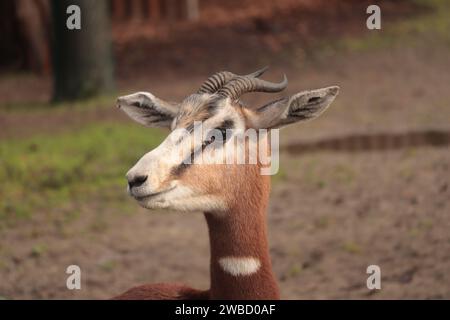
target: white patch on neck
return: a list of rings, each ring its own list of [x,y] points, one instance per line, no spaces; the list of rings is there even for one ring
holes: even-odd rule
[[[261,263],[258,258],[250,257],[226,257],[219,259],[219,263],[222,269],[226,272],[234,276],[247,276],[255,273],[260,269]]]

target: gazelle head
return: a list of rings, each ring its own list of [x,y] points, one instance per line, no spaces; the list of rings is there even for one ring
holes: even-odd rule
[[[237,201],[245,197],[243,185],[265,183],[259,172],[260,162],[240,164],[223,160],[226,158],[236,160],[240,152],[247,156],[250,149],[260,149],[262,144],[267,146],[270,130],[296,122],[315,118],[327,108],[337,95],[339,88],[335,86],[302,92],[269,103],[256,109],[251,109],[243,105],[238,99],[247,92],[279,92],[286,88],[287,84],[286,76],[280,83],[272,83],[259,78],[268,68],[264,68],[248,75],[240,76],[226,71],[217,73],[207,79],[196,93],[190,95],[179,103],[170,103],[162,100],[147,92],[139,92],[117,98],[117,106],[126,112],[134,120],[148,127],[166,127],[171,129],[171,133],[158,147],[144,155],[127,173],[128,191],[141,205],[147,208],[166,208],[183,211],[203,211],[216,212],[225,211]],[[249,129],[258,131],[256,135],[259,139],[251,139],[245,134]],[[244,131],[244,139],[240,140],[233,139]],[[207,158],[211,161],[197,161]]]

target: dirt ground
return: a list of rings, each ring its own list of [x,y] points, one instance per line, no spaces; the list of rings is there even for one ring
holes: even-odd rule
[[[271,257],[284,299],[450,299],[450,151],[448,146],[405,147],[396,150],[351,152],[339,151],[324,151],[294,155],[282,151],[280,173],[274,179],[268,215]],[[108,298],[138,284],[160,282],[183,282],[197,288],[208,288],[209,254],[207,231],[202,214],[184,214],[168,212],[150,212],[134,205],[123,208],[93,199],[81,203],[75,202],[44,212],[37,212],[28,220],[19,221],[13,227],[0,230],[0,296],[9,299],[75,298]],[[438,129],[449,132],[450,106],[450,78],[448,57],[450,46],[444,44],[431,47],[424,45],[344,53],[333,52],[305,65],[276,63],[267,78],[274,80],[285,71],[290,81],[288,94],[306,89],[336,84],[341,87],[341,93],[328,112],[314,122],[290,127],[281,132],[282,145],[360,133],[399,132]],[[89,122],[108,121],[128,121],[126,117],[110,108],[100,107],[71,113],[69,109],[54,113],[0,110],[0,140],[78,128]],[[136,91],[149,88],[160,97],[176,100],[193,91],[203,78],[204,69],[185,77],[167,74],[163,81],[158,77],[139,74],[131,80],[123,70],[124,78],[117,84],[121,92]],[[50,80],[26,76],[0,77],[0,95],[5,103],[27,102],[27,98],[18,88],[28,92],[40,103],[48,99],[51,86]],[[82,290],[67,291],[65,268],[71,264],[80,265],[82,272]],[[381,290],[368,290],[366,286],[366,268],[373,264],[381,267]],[[251,95],[246,99],[253,104],[261,104],[274,97],[267,95]],[[121,189],[116,189],[117,197],[126,202],[132,202]],[[77,219],[67,219],[76,210]]]
[[[282,297],[287,299],[402,298],[450,298],[450,249],[449,232],[449,149],[442,150],[425,148],[419,150],[405,150],[382,153],[349,154],[345,153],[307,155],[300,158],[283,157],[283,169],[287,173],[274,185],[269,213],[270,245],[275,272],[280,282]],[[2,262],[2,279],[0,290],[5,297],[15,298],[107,298],[134,285],[148,282],[171,281],[185,282],[199,288],[208,288],[208,251],[207,230],[201,214],[151,213],[137,207],[135,213],[124,215],[105,205],[96,207],[95,203],[78,204],[84,218],[63,228],[56,218],[50,225],[44,215],[11,232],[2,233],[2,254],[10,257]],[[65,288],[64,268],[71,264],[78,264],[83,272],[82,291],[70,291]],[[370,292],[366,287],[366,267],[373,264],[380,265],[382,272],[382,290]],[[44,254],[31,249],[36,241],[49,244]]]

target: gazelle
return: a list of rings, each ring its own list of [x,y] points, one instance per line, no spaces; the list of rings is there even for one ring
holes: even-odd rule
[[[147,126],[169,127],[172,131],[160,146],[144,155],[126,174],[129,194],[135,198],[141,206],[149,209],[160,208],[182,211],[199,211],[204,212],[209,231],[211,256],[210,265],[210,290],[202,291],[175,284],[151,284],[135,287],[120,295],[115,299],[279,299],[279,289],[272,270],[267,238],[266,213],[270,190],[270,176],[261,174],[261,163],[237,164],[185,163],[182,159],[191,158],[193,153],[208,153],[213,159],[217,155],[205,147],[220,140],[215,149],[224,149],[232,140],[228,136],[239,130],[254,129],[275,129],[295,122],[312,119],[321,114],[335,98],[340,88],[336,86],[301,92],[289,97],[279,99],[256,109],[251,109],[243,105],[239,100],[242,95],[249,92],[280,92],[288,86],[286,77],[279,83],[272,83],[259,78],[268,68],[264,68],[246,76],[239,76],[227,71],[217,73],[206,80],[197,92],[189,96],[180,103],[168,103],[147,92],[139,92],[118,98],[117,105],[134,120]],[[199,148],[192,144],[193,129],[199,121],[206,130],[213,129],[227,136],[217,140],[209,136],[204,137]],[[247,138],[244,142],[246,154],[256,145]],[[180,156],[174,161],[167,161],[168,155],[174,152]],[[180,136],[176,129],[184,128],[187,134]],[[269,135],[263,137],[263,143],[268,143]]]

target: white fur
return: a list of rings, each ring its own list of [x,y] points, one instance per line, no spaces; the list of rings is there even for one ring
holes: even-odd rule
[[[219,263],[222,269],[226,272],[234,276],[247,276],[251,275],[255,273],[260,269],[261,263],[258,258],[250,257],[225,257],[219,259]]]
[[[177,181],[172,181],[171,185],[173,189],[167,192],[149,199],[145,199],[138,202],[144,207],[150,209],[169,209],[186,212],[201,211],[206,211],[221,212],[226,210],[226,204],[224,200],[218,196],[208,195],[198,195],[189,187],[178,184]]]

